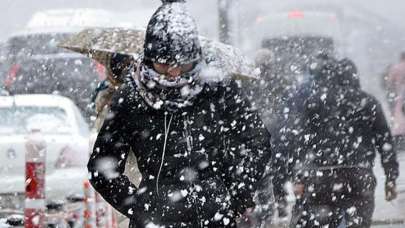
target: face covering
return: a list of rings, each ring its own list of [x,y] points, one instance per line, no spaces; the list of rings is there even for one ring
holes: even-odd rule
[[[139,74],[135,74],[135,79],[139,93],[148,105],[157,110],[167,110],[173,112],[186,107],[192,106],[197,95],[202,91],[203,87],[200,78],[200,73],[202,69],[202,63],[198,63],[192,70],[177,77],[172,79],[164,75],[160,74],[147,64],[141,63],[138,70]]]

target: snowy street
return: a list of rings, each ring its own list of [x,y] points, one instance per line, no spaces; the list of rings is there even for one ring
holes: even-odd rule
[[[0,16],[0,228],[22,227],[29,228],[55,227],[60,228],[184,228],[300,228],[357,226],[363,228],[405,228],[405,27],[404,20],[405,4],[403,0],[255,0],[123,0],[116,2],[109,0],[2,0],[0,6],[4,11]]]
[[[401,177],[398,179],[397,184],[398,198],[392,202],[385,201],[384,188],[384,184],[385,180],[383,171],[380,164],[379,157],[377,157],[376,163],[375,174],[377,178],[376,201],[376,205],[374,213],[374,220],[377,221],[392,220],[401,220],[405,223],[405,179],[402,175],[405,175],[405,165],[400,166],[401,170],[400,169]],[[398,155],[398,160],[400,164],[405,164],[405,151],[399,151],[397,155]]]

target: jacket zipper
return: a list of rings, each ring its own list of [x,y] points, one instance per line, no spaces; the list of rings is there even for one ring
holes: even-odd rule
[[[165,132],[163,133],[165,133],[163,149],[161,158],[161,162],[157,177],[156,184],[156,192],[158,196],[159,194],[159,182],[160,176],[164,162],[166,150],[167,141],[170,130],[171,123],[173,118],[173,114],[170,115],[170,118],[168,124],[167,121],[167,117],[168,113],[166,111],[165,113],[164,124],[165,130],[164,128]]]

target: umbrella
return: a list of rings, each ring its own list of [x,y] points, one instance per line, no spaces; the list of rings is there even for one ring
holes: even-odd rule
[[[78,33],[71,36],[67,39],[58,44],[58,47],[64,48],[76,52],[86,55],[100,63],[106,67],[106,70],[111,72],[110,65],[110,61],[112,56],[117,53],[120,54],[133,56],[136,59],[143,50],[144,36],[144,30],[138,29],[112,28],[87,28]]]
[[[109,71],[111,56],[116,53],[126,55],[133,56],[134,60],[138,61],[143,51],[144,38],[145,34],[145,30],[141,29],[113,28],[88,28],[76,34],[61,42],[58,46],[67,49],[84,54],[94,59],[105,66]],[[204,37],[200,37],[201,44],[205,61],[208,67],[205,73],[208,77],[214,77],[218,79],[221,77],[231,77],[237,79],[254,79],[258,78],[258,72],[252,63],[235,48],[229,45],[211,40]]]

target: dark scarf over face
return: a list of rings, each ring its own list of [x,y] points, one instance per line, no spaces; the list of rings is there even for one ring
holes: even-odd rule
[[[197,95],[202,91],[203,87],[200,78],[200,72],[201,72],[203,63],[199,63],[189,72],[185,73],[174,79],[169,79],[167,76],[160,74],[147,64],[141,63],[139,67],[138,71],[135,75],[135,80],[137,84],[138,91],[148,105],[157,110],[165,110],[173,112],[192,105]]]

